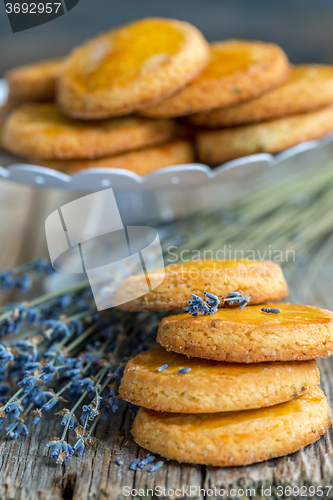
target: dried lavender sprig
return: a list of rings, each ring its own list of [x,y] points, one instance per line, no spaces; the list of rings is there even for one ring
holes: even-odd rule
[[[186,374],[190,372],[191,372],[191,368],[187,367],[183,368],[178,369],[178,373],[181,374]]]
[[[101,324],[106,318],[101,318],[100,320],[92,325],[86,330],[74,341],[70,345],[65,348],[69,353],[76,348],[79,343],[83,343]],[[76,377],[67,383],[63,388],[56,393],[54,393],[49,401],[43,405],[43,409],[46,410],[51,409],[59,400],[62,393],[69,389],[76,380]],[[83,366],[79,371],[82,375],[87,372],[94,362],[93,358]],[[103,353],[103,349],[100,349],[96,354],[96,358],[98,355]],[[104,346],[105,346],[113,339],[108,339]],[[56,369],[59,369],[58,365]],[[63,366],[66,367],[66,365]]]
[[[112,337],[107,339],[100,349],[95,353],[95,358],[93,357],[80,369],[80,373],[83,374],[87,372],[92,365],[93,365],[94,361],[98,361],[100,355],[102,355],[105,350],[110,342],[112,342]],[[76,380],[76,376],[73,381],[73,379],[68,382],[65,387],[64,387],[59,391],[52,396],[52,399],[58,400],[59,396],[64,392],[71,387]],[[50,404],[45,405],[42,407],[46,410],[52,408],[57,401],[51,401],[50,399]],[[92,333],[93,329],[92,328],[96,329],[98,325],[94,324],[89,330],[89,333]],[[74,349],[76,346],[76,342],[71,344],[71,349]],[[82,336],[81,340],[87,336],[87,330]]]
[[[156,464],[149,466],[149,472],[154,472],[161,468],[164,464],[164,462],[162,461],[158,461]]]
[[[140,462],[139,462],[138,466],[142,469],[148,464],[153,462],[155,460],[155,456],[151,455],[145,458]]]
[[[92,437],[91,434],[106,408],[106,404],[104,404],[102,408],[96,407],[88,408],[93,405],[88,405],[87,408],[83,407],[83,413],[81,417],[82,425],[78,425],[74,432],[77,432],[78,439],[74,446],[74,450],[79,450],[82,456],[86,444],[91,444]],[[129,336],[125,338],[120,334],[117,339],[117,343],[109,359],[109,364],[104,365],[104,370],[103,374],[101,369],[95,383],[95,394],[94,401],[97,397],[98,406],[102,399],[101,395],[114,376],[114,374],[110,373],[102,385],[100,385],[102,379],[110,367],[110,364],[115,367],[115,361],[121,352],[136,336],[138,326],[136,326]],[[93,421],[90,431],[87,430],[88,421],[90,416]],[[85,391],[79,399],[80,403],[89,391]],[[78,405],[78,401],[75,406],[71,411],[73,415]],[[92,411],[91,415],[88,411]]]
[[[35,278],[39,278],[44,273],[50,274],[53,270],[51,263],[45,259],[34,259],[24,264],[11,269],[0,272],[0,292],[7,292],[17,287],[21,292],[26,293],[32,286]]]
[[[23,392],[27,392],[26,388],[28,385],[28,394],[33,387],[37,384],[39,379],[44,383],[41,385],[45,385],[51,381],[53,377],[53,373],[55,374],[57,370],[57,366],[55,366],[55,370],[52,374],[52,377],[48,377],[43,380],[43,369],[40,367],[33,371],[33,375],[26,377],[22,381],[26,380],[24,384],[22,382],[22,387],[18,389],[15,394],[11,397],[7,403],[0,408],[0,414],[2,418],[6,418],[5,413],[15,401],[21,402],[26,396]],[[73,349],[81,342],[85,340],[101,323],[103,319],[102,319],[92,325],[73,342],[66,348],[68,353]],[[53,366],[53,361],[55,360],[51,360],[44,366],[48,366],[48,369]],[[67,340],[65,337],[65,342],[60,342],[59,345],[61,346],[66,344]],[[60,395],[61,393],[64,391],[60,391]]]
[[[260,310],[263,312],[267,313],[278,314],[282,312],[281,309],[275,308],[264,307]]]
[[[109,360],[115,367],[118,366],[118,358],[121,354],[121,352],[129,350],[129,344],[132,340],[136,339],[137,335],[141,336],[140,329],[142,328],[139,321],[129,336],[124,337],[121,333],[118,337],[118,342]],[[55,446],[57,451],[52,455],[57,458],[57,461],[67,460],[69,458],[69,454],[64,451],[65,449],[69,450],[69,446],[63,439],[55,438],[52,441],[53,444],[49,443],[50,446]],[[89,445],[95,438],[92,438],[90,434],[87,430],[84,430],[84,438]],[[96,419],[95,419],[91,430],[94,428],[102,413],[106,411],[106,405],[104,405]],[[141,322],[147,319],[146,313],[138,315]],[[35,410],[34,420],[39,420],[41,415],[37,412],[40,410]],[[111,378],[107,378],[100,392],[101,394],[110,380]],[[155,319],[153,323],[149,320],[147,328],[150,330],[151,326],[157,324]],[[21,393],[19,400],[16,404],[18,404],[25,399],[25,395]],[[71,348],[74,350],[77,346],[75,340],[71,344]],[[122,356],[120,366],[125,363],[125,358]],[[115,378],[115,373],[111,375]],[[63,390],[58,391],[58,395]],[[65,339],[67,343],[69,339]],[[67,411],[63,414],[67,415]],[[80,446],[80,453],[82,450]],[[145,334],[146,338],[149,337]],[[120,316],[120,317],[122,321],[122,316]],[[70,419],[68,419],[69,423]]]
[[[17,439],[17,437],[21,434],[22,430],[25,435],[28,435],[28,429],[25,423],[26,418],[27,414],[31,411],[32,405],[31,403],[24,412],[20,413],[20,415],[16,417],[15,421],[11,423],[5,428],[7,436],[13,439]]]
[[[97,412],[98,408],[96,408],[96,404],[98,407],[102,399],[101,394],[102,396],[103,392],[114,377],[114,373],[110,373],[104,382],[104,384],[96,389],[94,398],[90,405],[82,408],[83,412],[81,416],[81,422],[86,429],[89,420],[94,420],[96,416],[99,412]],[[130,339],[134,337],[134,333],[136,333],[135,329],[130,336],[125,339],[123,335],[118,335],[116,345],[108,360],[105,365],[105,374],[111,367],[115,367],[115,361],[118,355],[121,351],[124,345],[126,339],[126,344],[130,342]],[[112,397],[113,398],[115,394],[113,394]]]
[[[183,309],[193,316],[197,317],[200,311],[202,315],[210,314],[210,309],[207,303],[201,297],[191,293],[192,299],[188,300],[188,306]]]
[[[139,459],[134,459],[131,464],[130,466],[130,470],[136,471],[137,470],[138,462],[139,464]]]
[[[53,268],[50,261],[46,259],[40,258],[36,258],[38,259],[33,259],[23,264],[9,270],[13,275],[21,274],[28,271],[35,271],[41,273],[47,272],[52,272]]]
[[[202,298],[194,294],[191,294],[192,298],[188,302],[189,305],[185,307],[185,311],[190,312],[188,313],[195,317],[198,317],[200,311],[202,315],[210,315],[216,313],[218,309],[218,305],[220,301],[218,297],[210,292],[204,291],[204,296],[208,298],[206,301]]]
[[[84,281],[74,284],[66,288],[53,292],[43,295],[22,305],[18,304],[15,305],[11,308],[4,312],[0,316],[0,323],[7,319],[11,318],[15,314],[15,310],[17,310],[20,306],[27,309],[27,310],[36,308],[37,306],[46,305],[50,305],[52,301],[56,300],[60,297],[65,295],[69,295],[89,287],[90,285],[88,280],[84,280]]]
[[[239,305],[240,309],[244,308],[248,303],[250,299],[250,297],[244,296],[242,293],[238,292],[231,292],[223,299],[224,303],[228,302],[228,306]]]
[[[69,412],[69,415],[74,417],[75,416],[75,412],[80,405],[88,394],[90,392],[87,390],[85,390]],[[62,441],[64,440],[69,427],[71,422],[71,418],[68,418],[61,438],[59,439]],[[98,384],[105,374],[105,367],[104,367],[99,370],[99,371],[96,378],[96,384]]]
[[[45,445],[48,447],[52,447],[53,445],[53,450],[51,454],[52,458],[56,459],[56,463],[60,464],[69,459],[70,455],[74,453],[74,449],[63,439],[61,439],[54,437]]]

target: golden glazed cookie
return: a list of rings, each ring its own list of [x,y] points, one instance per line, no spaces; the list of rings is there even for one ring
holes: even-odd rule
[[[314,360],[287,362],[242,364],[213,361],[196,358],[188,358],[183,355],[167,351],[161,347],[156,347],[138,355],[127,363],[119,391],[122,398],[136,405],[158,411],[186,413],[210,413],[243,410],[271,406],[292,399],[313,389],[319,384],[320,378],[319,371]],[[179,373],[183,368],[187,369],[187,373]]]
[[[329,106],[318,111],[307,112],[307,113],[285,117],[257,124],[253,124],[232,128],[206,131],[202,131],[197,134],[196,142],[199,160],[200,162],[207,163],[213,166],[239,157],[259,153],[276,153],[306,141],[318,139],[333,131],[333,107]]]
[[[282,310],[280,314],[267,313],[262,311],[262,305],[248,306],[243,309],[235,308],[220,310],[215,314],[208,316],[193,317],[188,314],[181,314],[164,318],[159,325],[157,341],[168,350],[202,358],[239,363],[254,363],[266,361],[281,361],[306,360],[333,355],[333,312],[311,306],[282,303],[276,303],[264,306]]]
[[[3,138],[4,146],[8,151],[18,155],[32,158],[51,159],[95,158],[119,153],[168,141],[175,135],[177,127],[172,120],[153,120],[137,117],[127,117],[89,122],[76,121],[68,118],[61,114],[54,104],[48,103],[22,105],[14,110],[10,115],[4,126]]]
[[[154,106],[150,107],[142,112],[145,116],[154,117],[170,117],[187,115],[221,106],[228,106],[257,95],[285,80],[289,73],[289,64],[285,53],[277,45],[259,42],[236,40],[230,40],[211,44],[212,57],[208,65],[196,79],[175,95]]]
[[[0,151],[4,150],[3,149],[2,144],[2,137],[4,126],[4,124],[7,119],[9,114],[12,110],[12,107],[8,102],[4,105],[0,106]]]
[[[176,140],[163,145],[111,156],[89,160],[46,160],[34,159],[32,162],[37,165],[41,165],[58,170],[70,175],[77,173],[78,171],[95,168],[107,168],[126,169],[136,173],[142,177],[154,171],[164,167],[194,162],[194,150],[191,142],[184,140]]]
[[[235,105],[200,113],[192,116],[188,119],[192,124],[213,127],[225,127],[266,120],[286,115],[296,114],[326,106],[333,101],[333,66],[327,65],[313,65],[295,66],[292,70],[289,79],[281,85],[249,101]]]
[[[8,102],[18,104],[28,102],[51,100],[54,99],[56,83],[63,59],[53,59],[51,60],[43,61],[36,63],[15,68],[7,72],[5,76],[9,89]]]
[[[3,128],[3,124],[0,119],[0,151],[3,151],[2,140]]]
[[[142,281],[140,276],[132,276],[126,279],[120,284],[117,294],[118,298],[117,303],[121,303],[120,308],[129,311],[154,310],[172,310],[186,307],[192,293],[202,296],[205,290],[220,297],[219,307],[224,307],[223,297],[225,297],[231,292],[237,291],[249,297],[249,304],[256,304],[268,301],[279,300],[288,296],[288,286],[283,276],[281,268],[277,263],[269,261],[229,260],[224,261],[212,260],[202,260],[202,261],[173,264],[165,267],[165,277],[163,282],[151,292],[145,294],[146,283]],[[163,270],[150,273],[150,281],[161,282]],[[143,290],[141,298],[129,301],[128,297],[132,296],[133,286],[139,293],[141,285]]]
[[[208,414],[176,414],[157,412],[141,408],[138,413],[133,423],[132,432],[135,442],[153,453],[157,453],[167,458],[183,462],[217,466],[237,466],[246,465],[293,453],[314,442],[327,431],[331,424],[331,413],[325,396],[321,389],[317,388],[307,394],[291,401],[266,408],[235,412]]]
[[[185,22],[170,19],[156,18],[147,18],[117,28],[99,35],[74,50],[66,60],[59,79],[58,102],[65,113],[72,117],[84,119],[103,118],[128,114],[161,100],[179,90],[196,77],[207,63],[210,55],[209,45],[199,31],[193,26]]]

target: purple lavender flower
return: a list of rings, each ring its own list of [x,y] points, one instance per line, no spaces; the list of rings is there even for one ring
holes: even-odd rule
[[[93,390],[93,387],[94,389],[96,383],[94,379],[90,377],[86,377],[80,380],[79,379],[79,383],[84,389],[85,390]]]
[[[76,450],[79,449],[79,452],[81,456],[83,455],[85,447],[85,443],[83,438],[79,438],[75,444],[74,447],[74,451],[78,451]]]
[[[18,418],[17,420],[9,424],[5,429],[7,434],[10,438],[15,439],[19,436],[22,431],[26,435],[28,435],[28,430],[25,424],[25,422],[23,418]]]
[[[37,369],[40,365],[41,364],[37,361],[29,361],[24,363],[24,371],[22,371],[22,375],[25,376],[29,375],[29,374]]]
[[[13,346],[17,348],[18,352],[18,355],[28,361],[35,362],[38,356],[38,351],[36,343],[35,343],[28,339],[21,340],[13,342]]]
[[[224,301],[228,306],[239,305],[240,309],[244,308],[248,303],[251,297],[247,297],[242,294],[243,293],[237,292],[232,292],[227,295],[227,296],[224,300]]]
[[[130,470],[136,471],[137,470],[138,462],[139,464],[139,459],[134,459],[131,464],[130,466]]]
[[[0,429],[1,429],[3,424],[7,417],[7,416],[5,412],[6,411],[0,410]]]
[[[58,402],[59,401],[67,402],[64,398],[57,394],[51,389],[47,390],[42,393],[44,397],[50,397],[50,399],[41,407],[45,410],[48,410],[55,406]]]
[[[14,361],[14,355],[11,348],[6,346],[2,344],[0,344],[0,366],[3,370],[7,369],[10,363]]]
[[[46,330],[45,334],[49,335],[53,339],[61,340],[65,337],[70,337],[71,333],[69,326],[63,321],[61,320],[57,320],[52,319],[44,321],[44,325],[47,327],[50,327]]]
[[[86,420],[93,421],[100,411],[100,403],[102,399],[103,398],[97,395],[96,395],[92,402],[88,405],[84,405],[82,408],[82,413],[80,419],[83,426],[87,426],[86,422],[88,421]]]
[[[40,410],[41,409],[31,410],[30,414],[33,418],[33,424],[35,425],[39,422],[42,417],[42,411]]]
[[[15,280],[12,275],[12,272],[10,271],[2,271],[0,274],[0,288],[1,288],[3,292],[7,292],[12,289],[15,285]]]
[[[199,314],[199,312],[204,315],[209,313],[210,309],[208,305],[201,297],[194,294],[191,294],[192,298],[188,302],[189,306],[185,307],[185,311],[189,312],[192,316],[197,317]]]
[[[79,425],[75,428],[75,432],[78,438],[77,442],[75,443],[74,448],[75,452],[78,448],[81,456],[82,456],[85,448],[85,446],[93,445],[97,442],[96,438],[91,436],[89,430],[88,430],[80,425]]]
[[[204,296],[208,298],[208,299],[206,302],[210,308],[210,310],[209,314],[213,314],[217,312],[218,310],[218,306],[220,303],[220,302],[219,298],[215,295],[209,292],[204,291]]]
[[[60,440],[59,438],[55,437],[51,439],[52,440],[45,445],[48,447],[53,447],[53,452],[52,450],[51,457],[55,459],[56,459],[56,463],[60,464],[66,461],[70,458],[70,454],[74,454],[74,449],[64,440]]]
[[[26,293],[31,289],[32,285],[32,278],[30,274],[26,273],[19,276],[17,277],[15,281],[15,285],[22,293]]]
[[[21,380],[17,383],[19,387],[24,387],[25,392],[28,393],[34,388],[40,379],[38,373],[37,375],[38,370],[38,369],[26,376]]]
[[[16,419],[18,419],[20,415],[23,411],[23,406],[22,406],[20,401],[16,399],[11,403],[9,405],[5,410],[7,415],[11,415]]]
[[[75,415],[69,410],[65,408],[58,413],[57,414],[61,416],[62,416],[61,425],[66,426],[68,423],[69,421],[69,429],[73,430],[78,425]]]
[[[8,400],[9,400],[11,396],[11,392],[12,392],[8,385],[4,384],[0,384],[0,401],[2,404],[6,404]]]
[[[40,379],[46,384],[53,379],[57,372],[57,368],[52,364],[51,363],[47,363],[42,370],[41,374],[40,375]]]

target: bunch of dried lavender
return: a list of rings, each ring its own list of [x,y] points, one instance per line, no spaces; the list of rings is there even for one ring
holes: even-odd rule
[[[21,434],[28,434],[28,418],[36,425],[44,417],[45,413],[59,403],[70,403],[70,409],[63,407],[58,413],[65,428],[61,437],[55,437],[45,446],[54,447],[51,456],[61,463],[77,450],[82,454],[86,446],[95,443],[92,433],[100,418],[106,418],[118,409],[118,388],[124,366],[133,353],[148,348],[154,336],[154,318],[147,319],[145,313],[129,316],[119,311],[106,311],[103,315],[96,312],[88,282],[82,282],[62,290],[41,296],[28,302],[7,305],[0,314],[0,334],[6,337],[0,345],[0,428],[4,426],[8,437],[15,439]],[[49,273],[49,268],[34,261],[15,269],[38,269],[39,275]],[[67,433],[74,430],[76,437],[72,444],[67,443]],[[1,274],[16,275],[16,271]],[[9,287],[3,287],[2,291],[7,291]]]

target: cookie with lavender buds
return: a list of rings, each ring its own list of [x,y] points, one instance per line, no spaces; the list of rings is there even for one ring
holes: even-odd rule
[[[271,314],[263,311],[262,305],[240,308],[220,309],[217,313],[210,316],[204,316],[192,317],[187,314],[182,314],[166,317],[159,324],[157,340],[167,350],[201,358],[238,363],[254,363],[270,361],[282,361],[307,360],[333,355],[333,312],[315,307],[303,305],[298,305],[283,303],[275,304],[267,304],[267,308],[279,309],[281,313]]]
[[[307,394],[293,400],[266,408],[223,413],[193,414],[188,414],[157,412],[143,408],[140,409],[133,423],[132,432],[135,442],[146,449],[169,459],[190,463],[217,466],[237,466],[246,465],[293,453],[318,440],[327,430],[331,424],[331,413],[325,395],[318,387]]]
[[[257,41],[237,40],[228,40],[211,44],[211,59],[206,67],[199,76],[178,93],[143,111],[143,115],[155,118],[162,117],[172,117],[188,115],[201,111],[212,109],[218,107],[231,105],[258,95],[286,80],[290,69],[287,57],[281,48],[276,45]]]
[[[308,361],[247,364],[233,363],[206,360],[192,357],[188,358],[181,354],[170,352],[159,346],[153,348],[138,355],[129,361],[126,366],[119,391],[122,397],[133,404],[158,411],[186,413],[210,413],[232,411],[266,407],[290,400],[313,389],[319,384],[320,378],[319,371],[314,360]]]
[[[237,292],[245,298],[248,304],[258,304],[268,301],[280,300],[288,296],[288,287],[279,264],[269,261],[245,260],[205,260],[175,264],[166,266],[164,281],[155,289],[144,295],[144,290],[140,298],[131,301],[127,298],[133,296],[132,290],[134,289],[140,293],[140,287],[146,287],[146,281],[142,282],[141,276],[132,276],[126,279],[120,284],[117,296],[117,303],[121,303],[120,308],[129,311],[152,310],[164,310],[183,309],[188,306],[188,302],[192,294],[203,296],[205,291],[216,295],[220,301],[217,307],[226,307],[231,305],[229,299],[225,300],[229,294]],[[150,273],[150,281],[161,282],[164,274],[164,269]],[[234,300],[234,305],[240,305]]]

